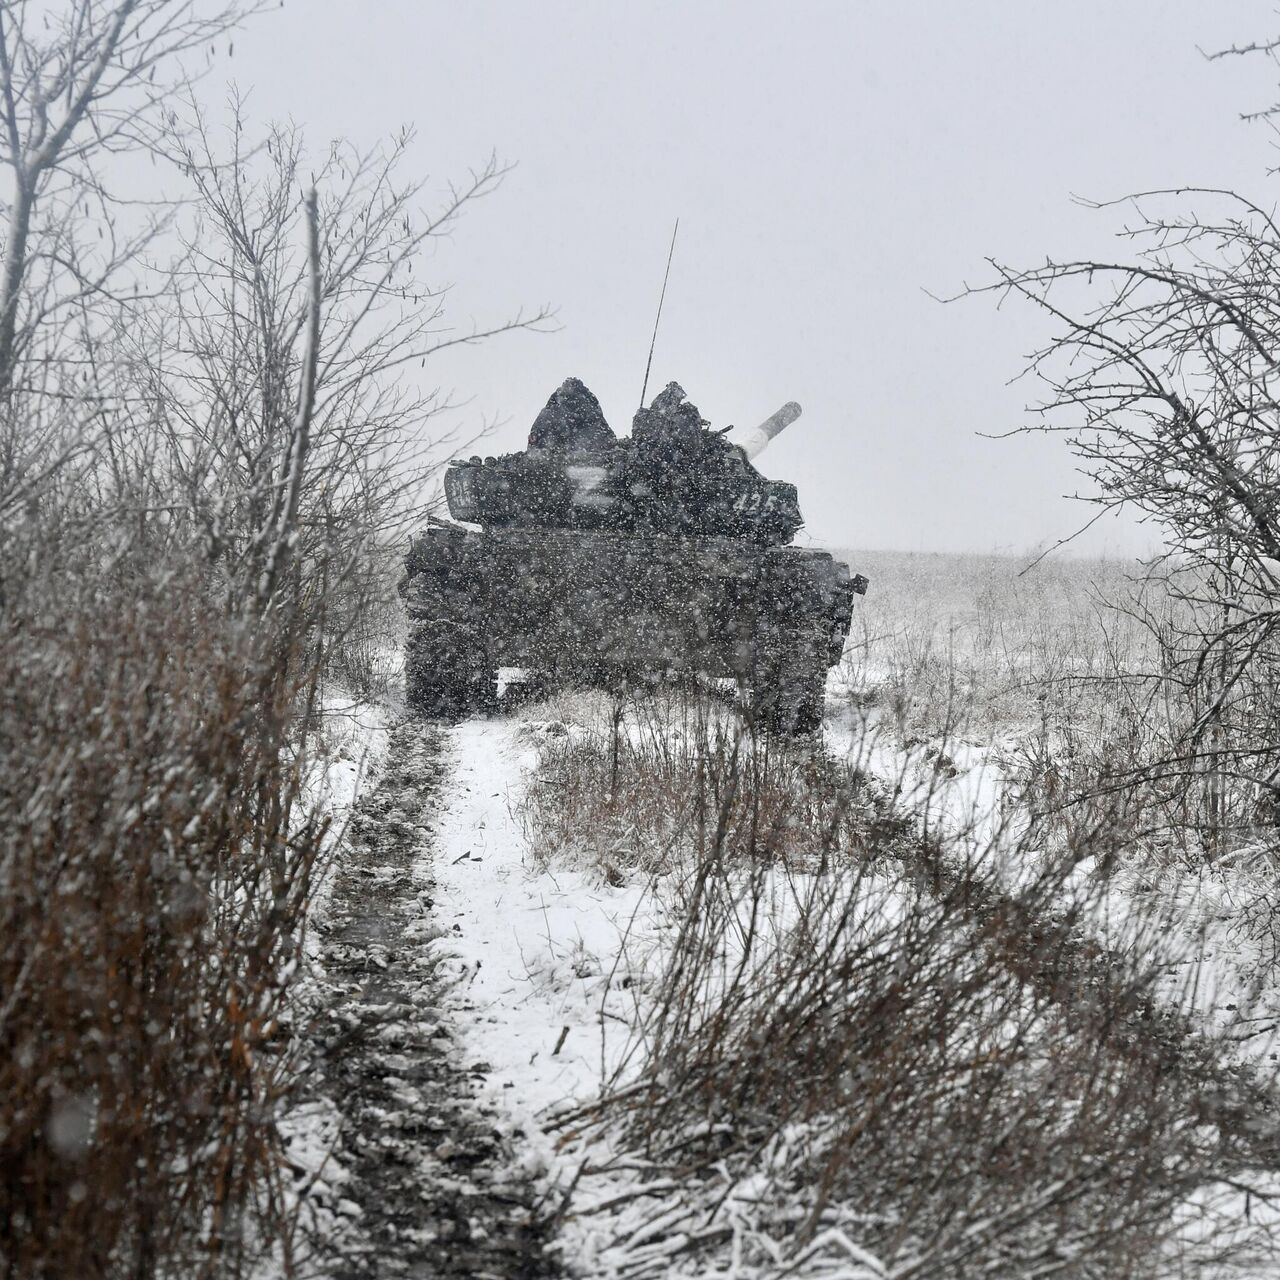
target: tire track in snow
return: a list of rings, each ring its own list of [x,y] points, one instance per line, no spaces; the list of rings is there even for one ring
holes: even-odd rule
[[[432,921],[435,887],[428,851],[433,848],[432,821],[442,802],[444,730],[419,721],[407,721],[392,731],[386,764],[375,789],[358,804],[337,872],[321,955],[330,991],[323,1065],[325,1087],[343,1116],[339,1157],[351,1175],[344,1193],[360,1207],[358,1225],[341,1246],[331,1274],[346,1280],[392,1277],[549,1277],[559,1274],[549,1259],[527,1180],[516,1171],[508,1141],[495,1125],[493,1111],[475,1097],[482,1066],[465,1068],[449,1025],[447,992],[437,968],[440,928]]]

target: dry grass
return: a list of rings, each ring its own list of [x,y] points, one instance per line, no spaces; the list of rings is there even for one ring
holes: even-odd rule
[[[1190,1200],[1221,1201],[1255,1154],[1228,1125],[1205,1122],[1220,1086],[1220,1048],[1156,995],[1168,960],[1155,939],[1113,955],[1081,933],[1105,887],[1070,872],[1081,859],[1111,857],[1131,836],[1113,812],[1092,826],[1080,821],[1061,857],[1007,847],[1031,869],[1012,890],[997,877],[993,849],[938,848],[892,811],[862,775],[833,765],[814,750],[752,744],[721,706],[688,699],[579,707],[545,744],[525,818],[537,852],[548,858],[594,856],[603,873],[634,866],[655,873],[671,922],[665,967],[642,1003],[640,1074],[616,1081],[598,1106],[564,1119],[585,1159],[583,1179],[567,1211],[604,1241],[597,1262],[631,1276],[705,1273],[731,1257],[738,1276],[890,1274],[915,1277],[1061,1274],[1100,1277],[1187,1275],[1226,1243],[1213,1229],[1187,1223]],[[592,1178],[630,1171],[635,1189],[599,1202]],[[1262,1233],[1247,1245],[1274,1257]]]
[[[1150,666],[1155,652],[1151,632],[1135,615],[1115,612],[1110,605],[1130,602],[1137,589],[1135,564],[1098,560],[1047,560],[1029,569],[1030,557],[854,552],[848,556],[874,584],[857,607],[842,674],[854,701],[881,709],[884,724],[904,740],[927,740],[940,734],[960,734],[984,740],[1008,726],[1035,726],[1046,719],[1077,715],[1081,690],[1123,672]]]
[[[786,750],[769,740],[750,737],[730,708],[692,689],[659,697],[622,695],[585,704],[585,714],[544,738],[541,763],[524,810],[529,841],[543,859],[568,859],[592,863],[610,877],[635,870],[660,875],[673,871],[689,848],[704,850],[715,844],[729,858],[801,867],[839,852],[844,859],[875,844],[880,849],[905,827],[902,819],[891,813],[879,790],[855,769],[822,753]]]
[[[366,701],[387,702],[399,697],[403,688],[403,651],[407,633],[407,618],[396,585],[403,571],[400,546],[373,544],[360,559],[359,572],[326,600],[327,640],[324,656],[325,673],[350,693]]]
[[[1210,754],[1189,761],[1185,741],[1204,707],[1188,668],[1194,666],[1195,606],[1171,593],[1163,581],[1141,582],[1142,566],[1090,560],[1047,561],[1024,573],[1028,558],[871,553],[853,557],[880,575],[880,590],[867,594],[839,677],[856,715],[900,744],[942,750],[960,740],[983,747],[1004,772],[1010,806],[1027,813],[1054,847],[1063,848],[1081,807],[1121,808],[1133,836],[1132,854],[1196,867],[1224,852],[1274,841],[1269,799],[1249,777],[1216,768]],[[1258,727],[1224,725],[1221,746],[1235,732],[1233,751],[1249,755],[1248,735]]]

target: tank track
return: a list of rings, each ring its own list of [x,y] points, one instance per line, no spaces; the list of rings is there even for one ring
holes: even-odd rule
[[[453,550],[457,540],[450,538],[447,530],[427,530],[427,553],[415,564],[401,586],[410,619],[406,649],[406,700],[412,709],[424,715],[452,718],[496,707],[496,667],[489,654],[483,617],[470,593],[465,575],[458,572]]]
[[[768,732],[784,737],[816,732],[822,724],[827,670],[826,655],[827,639],[817,628],[804,631],[789,631],[766,636],[759,647],[750,682],[748,713],[752,723]]]

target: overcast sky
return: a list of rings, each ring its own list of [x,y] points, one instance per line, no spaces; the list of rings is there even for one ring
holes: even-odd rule
[[[597,394],[615,430],[626,431],[637,404],[672,222],[682,220],[649,392],[675,378],[714,425],[759,421],[788,398],[801,401],[805,415],[758,460],[765,474],[797,483],[811,538],[836,545],[929,550],[1022,550],[1062,538],[1089,514],[1064,498],[1078,483],[1060,440],[977,438],[1019,425],[1035,385],[1011,382],[1039,331],[1027,310],[976,301],[944,306],[928,297],[983,278],[987,254],[1016,263],[1101,250],[1114,223],[1070,201],[1176,184],[1237,186],[1270,203],[1271,136],[1237,116],[1276,100],[1278,75],[1263,60],[1207,62],[1198,51],[1271,35],[1280,24],[1271,3],[1170,0],[973,0],[963,5],[903,0],[635,0],[631,3],[557,0],[292,0],[242,33],[228,67],[261,119],[292,116],[318,147],[337,134],[368,143],[406,123],[418,128],[414,162],[437,190],[494,151],[517,166],[498,193],[472,210],[435,263],[460,326],[549,302],[561,326],[552,336],[519,335],[440,359],[434,378],[468,399],[462,427],[503,418],[484,451],[519,449],[539,406],[566,375],[580,376]],[[1153,541],[1145,530],[1109,522],[1080,543],[1082,550],[1142,551]]]

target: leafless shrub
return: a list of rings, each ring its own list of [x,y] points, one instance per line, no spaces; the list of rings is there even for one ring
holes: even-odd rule
[[[404,571],[399,547],[374,543],[367,547],[357,575],[340,590],[333,592],[329,604],[324,660],[324,671],[342,687],[361,698],[385,701],[395,699],[403,687],[403,650],[406,628],[403,603],[395,588]]]
[[[293,1080],[295,975],[325,823],[313,760],[321,672],[340,673],[362,689],[385,682],[389,544],[424,472],[413,431],[443,399],[400,389],[399,372],[461,337],[441,332],[441,292],[411,279],[417,253],[502,175],[493,162],[448,196],[438,216],[418,217],[419,185],[399,177],[406,137],[368,153],[337,146],[315,167],[315,186],[300,192],[304,150],[296,131],[273,130],[255,147],[235,104],[225,141],[194,105],[185,60],[259,6],[182,0],[68,0],[58,7],[20,1],[0,10],[0,186],[0,632],[0,1092],[0,1270],[11,1276],[242,1275],[267,1250],[292,1274],[289,1178],[275,1125]],[[113,197],[111,159],[121,151],[176,161],[188,188],[155,219]]]
[[[1050,261],[1028,271],[995,263],[995,292],[1029,300],[1055,327],[1055,336],[1031,358],[1031,369],[1047,389],[1042,429],[1064,432],[1084,471],[1096,479],[1098,505],[1137,510],[1158,525],[1166,548],[1149,573],[1178,608],[1151,621],[1159,665],[1125,675],[1154,709],[1174,708],[1167,751],[1130,772],[1135,785],[1179,791],[1187,827],[1211,859],[1254,837],[1258,807],[1275,809],[1280,764],[1275,757],[1276,619],[1273,603],[1280,569],[1280,536],[1275,525],[1277,316],[1276,265],[1280,236],[1266,205],[1228,191],[1186,189],[1143,193],[1101,208],[1124,207],[1128,221],[1121,233],[1134,253],[1116,260]]]
[[[121,397],[108,336],[124,329],[158,284],[139,279],[139,260],[166,222],[167,208],[153,201],[127,198],[116,185],[112,164],[118,155],[163,152],[164,108],[189,92],[199,73],[191,64],[262,4],[147,0],[72,0],[57,6],[17,0],[0,11],[0,167],[6,178],[0,203],[5,225],[0,250],[0,529],[77,464],[88,464],[101,433],[110,432]]]
[[[280,1231],[286,1210],[275,1120],[290,1074],[289,979],[300,958],[301,933],[324,827],[305,791],[307,760],[289,750],[309,721],[315,674],[290,659],[301,638],[286,619],[249,630],[210,608],[210,586],[199,564],[150,564],[127,552],[76,579],[64,574],[56,596],[41,592],[10,602],[0,623],[0,659],[10,676],[0,690],[0,929],[0,1254],[9,1275],[239,1274],[247,1258]]]
[[[392,547],[420,506],[443,434],[431,425],[450,405],[447,397],[414,381],[421,367],[444,348],[543,325],[546,311],[499,322],[486,331],[454,329],[444,318],[445,289],[430,284],[425,257],[471,204],[496,188],[505,172],[493,157],[430,214],[422,214],[423,184],[403,176],[409,131],[366,151],[336,142],[312,163],[298,129],[271,128],[255,140],[236,97],[226,130],[213,127],[198,106],[170,115],[170,142],[195,190],[177,223],[183,251],[173,288],[150,308],[129,339],[130,391],[139,436],[159,442],[152,473],[160,502],[178,500],[174,518],[233,582],[258,583],[268,570],[286,473],[299,463],[290,480],[297,508],[290,554],[317,621],[316,640],[331,671],[342,669],[364,687],[388,676],[372,669],[371,626],[382,626],[381,646],[395,642],[389,623]],[[314,337],[314,374],[305,451],[296,451],[297,388]],[[303,238],[305,212],[295,196],[305,170],[316,191],[314,273]]]
[[[240,102],[233,99],[228,130],[215,130],[194,106],[188,123],[174,117],[172,143],[195,187],[195,201],[180,225],[185,248],[179,287],[165,304],[152,308],[134,351],[142,382],[137,392],[164,435],[171,477],[212,558],[253,571],[279,483],[279,461],[286,456],[310,306],[310,274],[299,233],[302,214],[295,195],[305,168],[318,193],[318,354],[307,466],[300,482],[298,556],[305,565],[319,547],[330,560],[339,530],[358,559],[371,539],[390,537],[405,526],[407,497],[417,497],[425,482],[433,441],[423,427],[449,405],[446,398],[401,376],[444,348],[543,323],[546,312],[499,323],[487,332],[454,330],[444,322],[444,289],[433,287],[423,269],[425,253],[451,230],[466,207],[498,186],[504,171],[493,158],[429,216],[421,215],[422,184],[402,176],[409,132],[364,152],[341,142],[310,162],[299,131],[276,128],[250,138]]]
[[[1078,861],[1114,855],[1130,834],[1114,811],[1076,828],[1062,857],[1044,858],[1036,843],[941,847],[884,818],[859,776],[772,752],[761,791],[747,750],[710,725],[685,752],[620,747],[617,777],[644,814],[669,874],[661,881],[676,923],[668,962],[649,993],[640,1073],[615,1080],[599,1103],[559,1120],[585,1164],[564,1214],[599,1243],[594,1265],[629,1275],[700,1274],[727,1252],[740,1275],[837,1274],[952,1278],[983,1275],[1183,1275],[1222,1251],[1223,1239],[1189,1224],[1194,1206],[1232,1196],[1260,1155],[1239,1116],[1224,1115],[1225,1050],[1176,1005],[1156,920],[1128,919],[1125,947],[1107,951],[1093,936],[1105,882],[1072,875]],[[611,735],[548,738],[532,829],[555,846],[588,841],[614,772]],[[789,788],[816,768],[825,781],[812,820]],[[778,839],[743,839],[756,810],[776,813]],[[679,795],[695,819],[676,828],[657,818]],[[594,1193],[593,1178],[631,1176],[631,1191]],[[544,812],[567,794],[570,818],[562,828]],[[1262,1234],[1248,1248],[1270,1249]]]

